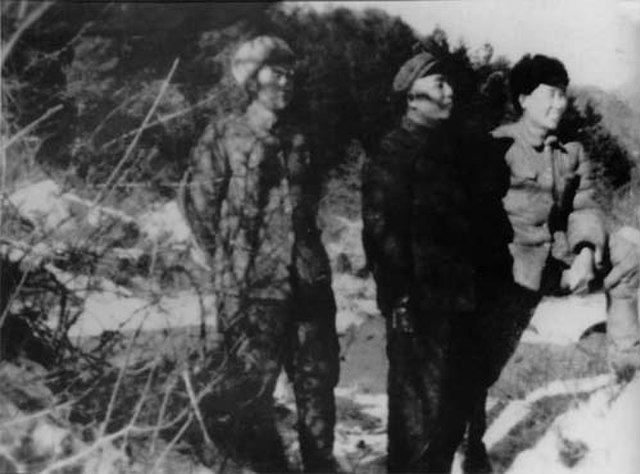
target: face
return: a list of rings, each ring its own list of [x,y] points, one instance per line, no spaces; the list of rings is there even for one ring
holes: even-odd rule
[[[291,99],[293,91],[293,69],[288,66],[264,65],[258,72],[256,76],[257,88],[257,100],[270,110],[277,111],[281,110],[287,107]]]
[[[454,94],[453,89],[449,80],[445,75],[439,73],[437,74],[431,74],[416,80],[413,84],[408,94],[408,105],[411,112],[415,117],[424,123],[431,123],[446,120],[450,117],[453,104],[453,98]]]
[[[523,117],[544,130],[551,131],[556,129],[567,107],[567,98],[565,88],[543,84],[541,84],[528,95],[521,95],[519,99],[523,112]]]

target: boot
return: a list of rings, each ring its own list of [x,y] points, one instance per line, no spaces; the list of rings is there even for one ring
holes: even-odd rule
[[[609,307],[607,324],[608,356],[609,365],[619,381],[629,381],[640,367],[640,324],[638,318],[637,298],[611,298]]]

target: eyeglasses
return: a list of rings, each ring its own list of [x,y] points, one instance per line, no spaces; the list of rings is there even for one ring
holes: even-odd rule
[[[271,66],[270,68],[275,76],[278,78],[282,78],[285,77],[291,79],[294,75],[294,70],[290,68],[281,67],[275,66]]]
[[[435,100],[432,97],[425,93],[410,93],[412,94],[408,94],[408,99],[411,100],[431,101]]]

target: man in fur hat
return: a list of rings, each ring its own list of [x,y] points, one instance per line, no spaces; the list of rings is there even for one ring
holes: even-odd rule
[[[231,420],[220,431],[221,437],[232,440],[236,452],[253,460],[255,468],[261,471],[282,472],[289,469],[274,422],[273,392],[283,365],[293,383],[298,413],[299,440],[303,464],[306,472],[331,472],[335,469],[333,454],[335,414],[334,388],[338,380],[339,349],[335,326],[335,305],[328,259],[316,223],[319,185],[312,171],[311,155],[304,136],[282,120],[282,115],[292,98],[294,54],[281,38],[261,36],[242,44],[233,57],[231,71],[238,84],[246,89],[251,101],[245,113],[213,121],[207,127],[194,150],[183,198],[183,208],[197,240],[208,257],[217,304],[218,320],[229,357],[229,363],[213,393],[202,402],[210,418]]]

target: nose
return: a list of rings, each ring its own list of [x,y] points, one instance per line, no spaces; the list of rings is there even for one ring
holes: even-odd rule
[[[557,109],[564,110],[566,107],[568,103],[567,97],[565,95],[559,94],[554,96],[553,106]]]
[[[284,74],[278,76],[278,84],[283,87],[287,85],[289,83],[289,79],[288,75]]]
[[[450,100],[453,98],[454,92],[452,86],[448,83],[444,83],[443,86],[443,92],[446,99]]]

